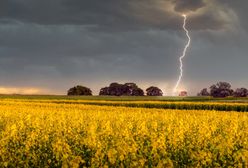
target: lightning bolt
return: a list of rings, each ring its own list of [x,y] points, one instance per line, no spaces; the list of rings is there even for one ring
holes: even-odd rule
[[[173,91],[174,95],[177,93],[177,90],[180,83],[182,79],[183,75],[183,58],[185,57],[187,50],[189,47],[191,43],[191,38],[189,34],[189,32],[186,27],[187,17],[187,15],[183,14],[182,16],[184,17],[183,26],[183,28],[185,32],[188,39],[187,43],[184,48],[183,53],[180,57],[179,59],[180,63],[180,74],[177,82],[175,86]]]

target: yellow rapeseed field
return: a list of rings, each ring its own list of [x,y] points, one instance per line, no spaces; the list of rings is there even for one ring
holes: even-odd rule
[[[120,107],[90,105],[46,102],[35,102],[8,100],[0,100],[0,167],[229,167],[248,167],[248,113],[227,112],[196,110],[172,110]]]
[[[11,100],[17,102],[37,102],[42,103],[73,104],[78,104],[99,105],[114,106],[133,107],[150,108],[171,109],[175,109],[206,110],[228,111],[248,112],[248,103],[240,101],[242,102],[236,101],[238,102],[212,101],[146,101],[131,101],[103,100],[93,100],[81,99],[77,100],[59,99],[46,100],[42,99],[15,99],[17,100],[9,99],[4,99],[7,100]]]

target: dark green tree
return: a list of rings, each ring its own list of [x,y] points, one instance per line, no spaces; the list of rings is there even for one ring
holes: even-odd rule
[[[68,90],[67,95],[80,95],[91,96],[92,94],[92,93],[91,89],[83,86],[78,85],[74,87],[73,87]]]
[[[247,97],[248,95],[248,90],[245,88],[237,88],[233,94],[234,97]]]
[[[152,86],[146,89],[147,95],[148,96],[163,96],[163,94],[162,90],[157,87]]]
[[[144,91],[140,88],[134,83],[129,83],[121,84],[114,82],[116,83],[112,83],[108,86],[110,87],[105,87],[101,89],[99,95],[117,96],[144,96]]]
[[[231,84],[230,84],[226,82],[218,82],[218,83],[211,86],[210,89],[210,95],[214,97],[220,97],[220,98],[231,96],[233,94],[233,90],[231,88]]]
[[[209,93],[207,88],[205,88],[201,90],[200,93],[197,94],[197,96],[210,96],[210,93]]]

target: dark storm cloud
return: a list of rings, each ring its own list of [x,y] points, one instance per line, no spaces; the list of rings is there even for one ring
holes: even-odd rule
[[[247,32],[248,30],[247,14],[248,2],[248,1],[244,1],[238,0],[236,1],[224,0],[220,2],[224,3],[222,4],[227,6],[227,8],[234,10],[237,15],[239,20],[240,20],[240,24],[246,29]]]
[[[121,27],[127,23],[135,24],[137,20],[130,15],[129,1],[117,0],[108,0],[104,1],[98,0],[54,0],[50,1],[36,0],[11,0],[9,1],[1,1],[1,10],[0,17],[3,19],[17,20],[23,22],[29,23],[33,23],[45,25],[56,25],[60,24],[65,25],[88,25],[109,26],[113,25],[118,26],[120,23]]]
[[[182,12],[182,13],[186,12],[190,12],[192,11],[194,12],[203,7],[206,6],[206,5],[203,0],[174,0],[173,2],[175,5],[174,9],[176,10],[174,11]]]
[[[170,78],[172,67],[168,66],[164,67],[164,63],[173,61],[173,59],[168,60],[160,57],[165,55],[164,50],[160,50],[167,42],[168,49],[166,49],[166,58],[173,57],[173,53],[177,51],[172,47],[181,43],[180,38],[170,33],[153,31],[125,32],[113,33],[91,32],[87,27],[77,26],[47,26],[24,24],[18,25],[2,25],[0,28],[0,39],[7,39],[0,41],[0,76],[4,79],[0,82],[0,86],[9,84],[25,86],[26,83],[39,87],[57,88],[54,90],[64,90],[79,81],[87,85],[92,85],[95,81],[99,82],[98,89],[101,87],[101,83],[115,81],[117,80],[132,81],[136,79],[154,79],[161,75],[159,71],[164,68],[167,73],[162,75]]]
[[[240,74],[246,74],[247,50],[246,44],[248,39],[247,35],[240,34],[236,27],[240,24],[242,30],[247,31],[246,9],[247,1],[241,4],[230,0],[220,1],[211,0],[207,1],[180,0],[52,0],[48,1],[42,0],[7,0],[0,3],[0,86],[32,86],[42,88],[47,88],[55,93],[64,93],[68,87],[77,84],[83,84],[93,88],[95,95],[99,89],[113,81],[122,82],[135,81],[144,88],[150,85],[159,85],[168,91],[174,85],[178,72],[178,57],[185,42],[185,35],[181,29],[183,19],[180,15],[184,12],[189,12],[188,27],[192,36],[192,45],[185,60],[185,84],[190,83],[202,81],[215,82],[220,75],[224,79],[236,80]],[[189,90],[195,92],[196,86],[188,85]],[[233,65],[238,68],[231,70],[227,69]],[[231,31],[225,27],[232,27]],[[227,58],[228,62],[222,59]]]
[[[32,23],[44,25],[88,25],[95,26],[95,30],[106,31],[119,31],[149,29],[153,28],[158,29],[178,29],[181,23],[180,13],[192,11],[193,12],[204,7],[207,7],[207,3],[201,0],[122,0],[54,0],[50,1],[38,0],[9,0],[0,2],[0,23],[17,21],[27,23]],[[203,14],[195,15],[195,21],[192,28],[203,29],[206,27],[201,26],[202,24],[209,25],[208,29],[217,29],[222,28],[226,21],[221,18],[221,16],[212,14],[207,11],[207,14]],[[172,6],[174,12],[178,12],[178,14],[173,13],[169,8]]]

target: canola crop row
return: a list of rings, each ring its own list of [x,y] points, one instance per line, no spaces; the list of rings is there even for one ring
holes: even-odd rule
[[[93,100],[33,100],[23,99],[21,100],[10,100],[12,103],[13,101],[20,102],[33,102],[46,103],[67,104],[86,104],[90,105],[109,106],[117,106],[128,107],[149,108],[165,109],[194,110],[205,110],[226,111],[248,112],[248,103],[236,102],[191,102],[185,101],[187,102],[181,101],[129,101],[115,101]]]
[[[206,102],[153,102],[132,102],[128,101],[124,102],[109,102],[89,101],[87,102],[81,102],[84,104],[96,105],[111,106],[119,106],[130,107],[149,108],[167,109],[196,110],[207,110],[226,111],[248,112],[248,103],[226,103]]]
[[[0,167],[229,167],[248,167],[248,114],[234,112],[224,113],[216,111],[157,109],[136,108],[124,107],[101,106],[78,104],[71,104],[48,102],[26,102],[10,100],[1,100],[0,105]]]

